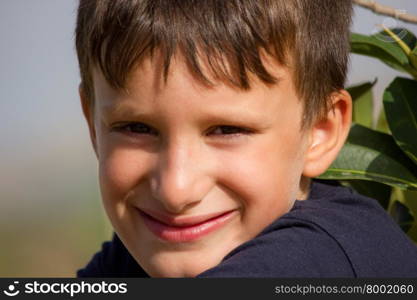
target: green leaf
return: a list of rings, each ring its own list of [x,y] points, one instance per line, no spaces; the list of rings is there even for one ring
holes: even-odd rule
[[[346,180],[357,179],[375,181],[404,189],[417,189],[417,171],[411,160],[404,154],[395,142],[392,136],[365,127],[355,123],[351,128],[347,142],[344,146],[336,159],[325,173],[318,177],[321,179]]]
[[[385,32],[400,46],[407,56],[408,56],[410,65],[415,69],[417,69],[417,54],[411,50],[415,47],[416,38],[412,34],[411,38],[415,39],[411,41],[410,42],[409,36],[410,38],[411,33],[406,31],[407,30],[400,30],[396,32],[394,32],[388,28],[387,28],[382,25]],[[407,39],[408,41],[405,40]]]
[[[405,233],[406,232],[413,226],[414,222],[414,217],[408,207],[396,200],[391,208],[390,214],[396,222],[402,229]]]
[[[356,33],[351,33],[351,50],[353,53],[365,55],[377,58],[385,63],[389,63],[390,66],[395,66],[402,71],[406,71],[404,67],[408,65],[408,57],[397,44],[390,42],[385,41],[381,39],[376,35],[368,36]]]
[[[398,201],[399,201],[408,207],[414,217],[417,216],[417,191],[401,190],[402,191],[397,191],[397,193],[395,194],[401,193],[401,197],[398,197]],[[417,220],[414,220],[414,222],[412,226],[408,232],[407,233],[410,238],[416,242],[417,242]]]
[[[391,31],[395,33],[401,40],[407,44],[410,49],[412,49],[417,46],[417,37],[412,32],[405,28],[398,27],[396,28],[391,28]],[[383,32],[385,31],[381,31],[380,34],[387,34]]]
[[[343,181],[342,184],[351,187],[359,193],[363,195],[377,200],[384,209],[388,208],[392,190],[392,187],[378,182],[361,180],[351,180],[347,181]]]
[[[417,78],[417,70],[410,64],[410,60],[408,56],[399,45],[392,40],[387,33],[383,31],[370,36],[357,33],[351,33],[350,40],[351,52],[353,53],[365,55],[376,58],[391,67],[399,71],[409,73],[415,78]],[[404,39],[407,45],[411,45],[415,43],[415,37],[412,33],[405,29],[394,28],[395,32]]]
[[[383,103],[389,127],[396,142],[407,155],[417,164],[417,81],[404,78],[397,77],[388,87],[385,91],[383,97]]]
[[[380,111],[379,116],[377,121],[376,130],[377,130],[384,133],[391,134],[386,117],[385,112],[383,106]]]
[[[417,40],[416,36],[412,32],[405,28],[397,27],[393,28],[389,28],[391,32],[392,32],[397,36],[411,49],[413,49],[417,44]],[[373,35],[380,40],[387,42],[395,42],[388,32],[382,29],[382,30],[375,34]]]
[[[348,91],[352,97],[353,101],[353,105],[352,118],[353,122],[360,124],[367,127],[371,128],[373,123],[373,98],[372,87],[376,84],[377,79],[375,79],[374,82],[368,82],[347,88],[347,92]]]
[[[410,54],[409,57],[411,65],[417,70],[417,47],[415,47]]]
[[[377,80],[377,78],[374,78],[376,79],[372,82],[367,82],[352,86],[351,86],[345,89],[349,92],[349,93],[351,96],[353,101],[355,101],[372,89],[372,87],[376,84]]]

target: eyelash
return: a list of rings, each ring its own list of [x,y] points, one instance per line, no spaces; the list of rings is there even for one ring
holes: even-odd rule
[[[154,134],[158,135],[158,134],[154,129],[147,125],[143,123],[127,123],[127,124],[116,126],[116,130],[121,132],[125,132],[129,134],[135,135],[150,134]],[[216,130],[220,128],[221,129],[222,129],[230,132],[228,133],[224,133],[216,134],[217,135],[221,135],[225,137],[226,138],[237,138],[242,135],[249,135],[253,133],[254,132],[249,129],[245,128],[236,126],[228,125],[220,125],[212,127]],[[146,132],[136,132],[132,130],[132,126],[140,125],[140,129],[146,129]],[[231,130],[233,132],[231,133],[230,133]],[[210,130],[208,131],[212,131],[214,130]]]

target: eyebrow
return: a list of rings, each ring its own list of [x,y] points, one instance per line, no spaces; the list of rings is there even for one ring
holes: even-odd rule
[[[152,119],[151,114],[142,111],[138,111],[138,110],[128,105],[117,103],[118,104],[114,104],[102,105],[104,114],[103,112],[104,117],[109,118],[113,116],[123,116],[124,118],[131,119],[131,121],[138,120],[144,120],[144,121]]]
[[[270,124],[265,119],[263,115],[257,114],[245,109],[243,109],[233,112],[229,112],[222,110],[218,112],[209,112],[205,113],[201,120],[202,123],[221,123],[245,127],[256,127],[261,130],[269,128]],[[148,113],[143,111],[139,111],[127,104],[117,104],[103,105],[104,113],[105,117],[116,116],[122,116],[127,119],[127,121],[135,122],[133,121],[151,122],[155,121],[155,117],[153,113]]]
[[[133,111],[135,111],[135,115],[137,113],[136,110],[128,105],[118,103],[116,104],[110,104],[104,105],[102,106],[105,113],[105,114],[109,115],[110,114],[121,114],[125,115],[128,114],[132,114]]]

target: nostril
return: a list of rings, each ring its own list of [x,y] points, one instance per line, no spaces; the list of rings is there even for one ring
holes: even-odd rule
[[[151,194],[154,200],[160,202],[160,206],[172,214],[178,214],[199,204],[202,199],[206,198],[206,194],[211,190],[214,182],[208,171],[201,165],[196,165],[192,166],[190,161],[185,162],[184,157],[171,155],[171,160],[161,159],[155,167],[149,179],[149,185],[151,190]]]
[[[177,213],[183,211],[187,207],[194,202],[198,202],[198,200],[195,187],[191,181],[184,181],[183,179],[165,174],[159,178],[155,178],[150,182],[151,192],[152,197],[163,205],[166,210],[173,213]]]

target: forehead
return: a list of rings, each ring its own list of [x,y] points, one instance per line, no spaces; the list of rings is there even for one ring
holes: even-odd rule
[[[291,74],[287,68],[278,65],[271,59],[265,58],[265,67],[278,79],[276,84],[265,84],[253,74],[248,74],[251,81],[251,86],[250,90],[244,90],[231,85],[226,82],[216,81],[213,75],[205,67],[206,63],[201,64],[209,80],[215,84],[210,86],[197,79],[185,62],[181,55],[174,55],[171,61],[166,80],[163,75],[163,59],[156,55],[142,60],[140,64],[131,72],[124,89],[118,89],[112,88],[97,69],[93,71],[95,92],[97,105],[107,110],[129,110],[139,106],[143,110],[154,108],[168,107],[172,110],[171,104],[176,104],[189,107],[197,103],[201,108],[223,110],[231,109],[235,110],[239,108],[247,113],[264,113],[270,111],[276,111],[281,105],[292,105],[299,106],[300,102],[295,92]]]

